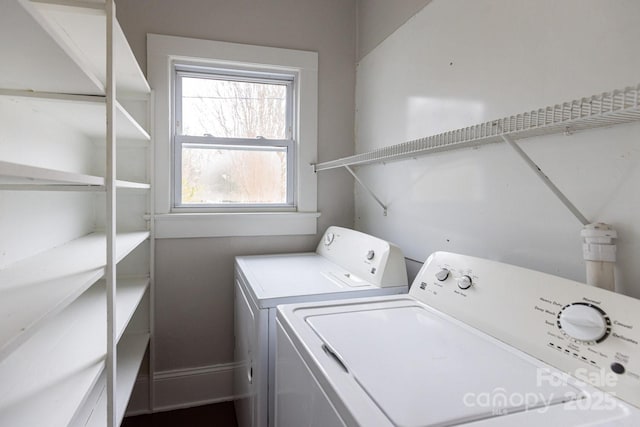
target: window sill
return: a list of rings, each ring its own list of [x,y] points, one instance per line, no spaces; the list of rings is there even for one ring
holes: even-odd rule
[[[321,216],[319,212],[261,212],[259,213],[183,213],[161,214],[155,215],[155,237],[159,239],[170,238],[226,237],[255,236],[300,235],[317,234],[317,218]]]

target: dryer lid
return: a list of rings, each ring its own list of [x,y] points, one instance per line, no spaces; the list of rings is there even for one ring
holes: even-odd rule
[[[366,394],[395,426],[448,426],[528,410],[540,409],[581,396],[581,392],[529,357],[485,335],[423,307],[415,305],[395,308],[327,313],[308,316],[306,321],[335,356],[340,359],[362,392]]]
[[[349,293],[349,297],[360,296],[406,292],[406,285],[402,286],[382,288],[354,275],[328,259],[314,253],[246,256],[236,258],[240,271],[246,278],[250,291],[261,308],[269,308],[281,304],[337,298],[341,295]]]

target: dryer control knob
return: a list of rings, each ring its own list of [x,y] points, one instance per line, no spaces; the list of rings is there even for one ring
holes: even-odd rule
[[[565,306],[558,315],[558,325],[566,335],[576,340],[584,342],[597,342],[605,338],[608,334],[610,330],[609,324],[610,322],[605,313],[599,308],[587,303],[579,302]]]
[[[374,250],[369,250],[366,255],[366,259],[368,260],[372,260],[375,256],[375,254]]]
[[[444,268],[443,268],[435,274],[436,279],[439,281],[445,281],[449,276],[450,272],[448,269]]]
[[[472,284],[472,280],[470,276],[466,275],[462,275],[458,281],[458,287],[461,289],[465,290],[470,288]]]

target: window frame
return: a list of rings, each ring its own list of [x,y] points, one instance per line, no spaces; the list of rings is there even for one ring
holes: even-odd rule
[[[296,125],[296,85],[298,76],[296,72],[284,73],[276,73],[263,70],[257,67],[214,67],[203,64],[191,64],[178,61],[173,61],[172,66],[173,89],[172,110],[172,183],[171,212],[255,212],[282,211],[295,211],[297,207],[296,186],[297,181],[296,160],[296,141],[293,136]],[[223,137],[186,135],[181,133],[182,119],[182,77],[208,78],[212,80],[222,80],[272,84],[283,84],[286,88],[285,139]],[[199,145],[205,147],[219,146],[228,149],[242,149],[242,147],[286,148],[286,203],[182,203],[182,150],[185,145]]]
[[[153,143],[150,148],[153,152],[151,168],[152,194],[152,211],[149,216],[156,239],[175,238],[315,235],[317,231],[318,208],[318,177],[312,165],[318,161],[318,52],[153,34],[147,34],[147,77],[152,88],[151,101],[153,108],[149,117]],[[172,155],[171,134],[172,64],[176,61],[212,66],[233,67],[240,68],[249,65],[275,72],[298,73],[298,82],[296,94],[296,129],[292,130],[296,143],[296,161],[297,181],[295,185],[297,203],[295,211],[211,212],[201,209],[194,212],[175,212],[171,210],[172,173],[171,162]]]

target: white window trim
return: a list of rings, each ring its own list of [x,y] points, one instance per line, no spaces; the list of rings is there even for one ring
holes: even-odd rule
[[[317,161],[317,71],[318,57],[316,52],[310,52],[160,35],[147,34],[147,67],[149,83],[154,90],[155,104],[153,122],[155,171],[154,186],[156,221],[156,237],[204,237],[315,234],[317,229],[317,179],[311,164]],[[298,74],[297,101],[297,127],[294,138],[298,143],[296,150],[296,163],[297,181],[295,198],[297,202],[297,212],[221,213],[171,213],[172,167],[171,116],[173,65],[174,61],[197,63],[215,67],[241,67],[247,64],[277,72],[293,72]]]

